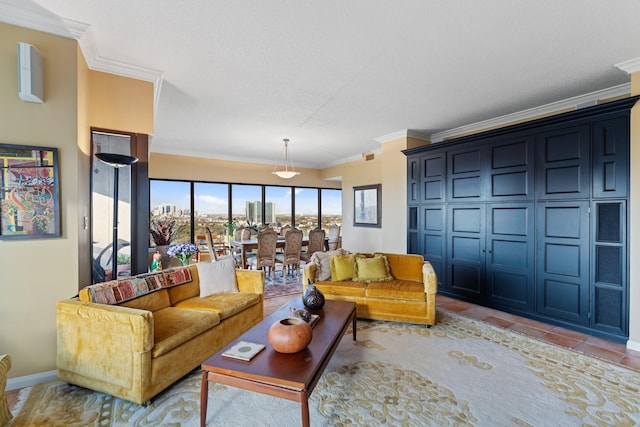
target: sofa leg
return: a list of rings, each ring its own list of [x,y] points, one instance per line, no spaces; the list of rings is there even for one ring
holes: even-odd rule
[[[151,401],[150,399],[148,400],[144,402],[143,402],[142,406],[146,408],[150,406],[151,405]]]

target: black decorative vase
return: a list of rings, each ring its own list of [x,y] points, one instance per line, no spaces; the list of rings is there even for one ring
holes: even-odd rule
[[[308,282],[307,286],[302,296],[302,299],[304,306],[311,310],[320,310],[323,306],[325,302],[324,296],[320,290],[315,287],[311,282]]]

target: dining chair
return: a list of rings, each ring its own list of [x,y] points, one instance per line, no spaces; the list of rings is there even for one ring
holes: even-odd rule
[[[318,252],[323,252],[325,249],[325,231],[319,228],[316,228],[309,231],[309,236],[308,243],[306,251],[302,251],[301,256],[301,260],[304,260],[305,262],[309,262],[313,253]]]
[[[265,273],[271,273],[273,282],[275,282],[276,250],[278,235],[279,234],[272,229],[262,229],[257,236],[257,246],[256,255],[247,260],[249,267],[258,270],[265,270]]]
[[[276,261],[282,264],[283,278],[287,274],[292,273],[294,270],[296,274],[296,281],[299,281],[299,273],[300,267],[303,232],[296,228],[290,228],[285,235],[285,241],[284,252],[276,254]]]
[[[328,246],[329,250],[333,250],[337,249],[341,247],[340,236],[341,227],[335,224],[334,224],[329,227],[327,235],[328,239]]]
[[[251,240],[251,229],[247,228],[242,225],[234,230],[234,234],[233,239],[237,241]],[[231,254],[235,261],[236,266],[242,266],[242,249],[236,248]],[[247,259],[254,256],[256,254],[252,252],[247,254],[246,255]]]
[[[280,231],[280,235],[281,237],[285,237],[288,231],[292,230],[292,229],[291,225],[288,224],[282,227],[281,227]]]
[[[195,243],[198,249],[197,258],[198,262],[207,261],[213,260],[213,255],[211,255],[211,248],[212,248],[211,244],[208,240],[206,233],[203,235],[196,235]]]

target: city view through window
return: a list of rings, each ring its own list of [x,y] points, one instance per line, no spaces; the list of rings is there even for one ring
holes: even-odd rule
[[[342,191],[338,189],[326,189],[299,187],[290,187],[160,180],[150,181],[150,218],[152,223],[159,221],[174,221],[174,234],[171,244],[194,242],[205,233],[205,227],[209,227],[215,238],[227,243],[235,228],[242,226],[252,228],[254,235],[263,225],[270,225],[277,230],[286,225],[294,226],[302,230],[306,237],[311,229],[319,226],[326,230],[333,224],[342,225]],[[194,230],[192,237],[191,230],[192,221]],[[156,243],[150,239],[150,247]]]

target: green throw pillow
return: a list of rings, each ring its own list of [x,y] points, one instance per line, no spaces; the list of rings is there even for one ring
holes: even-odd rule
[[[354,255],[335,255],[330,258],[331,281],[340,281],[351,280],[353,276],[354,272]]]
[[[355,258],[355,267],[353,279],[355,281],[363,282],[384,281],[392,280],[393,278],[391,274],[386,256],[377,253],[374,257],[368,258],[363,255],[357,256]]]

